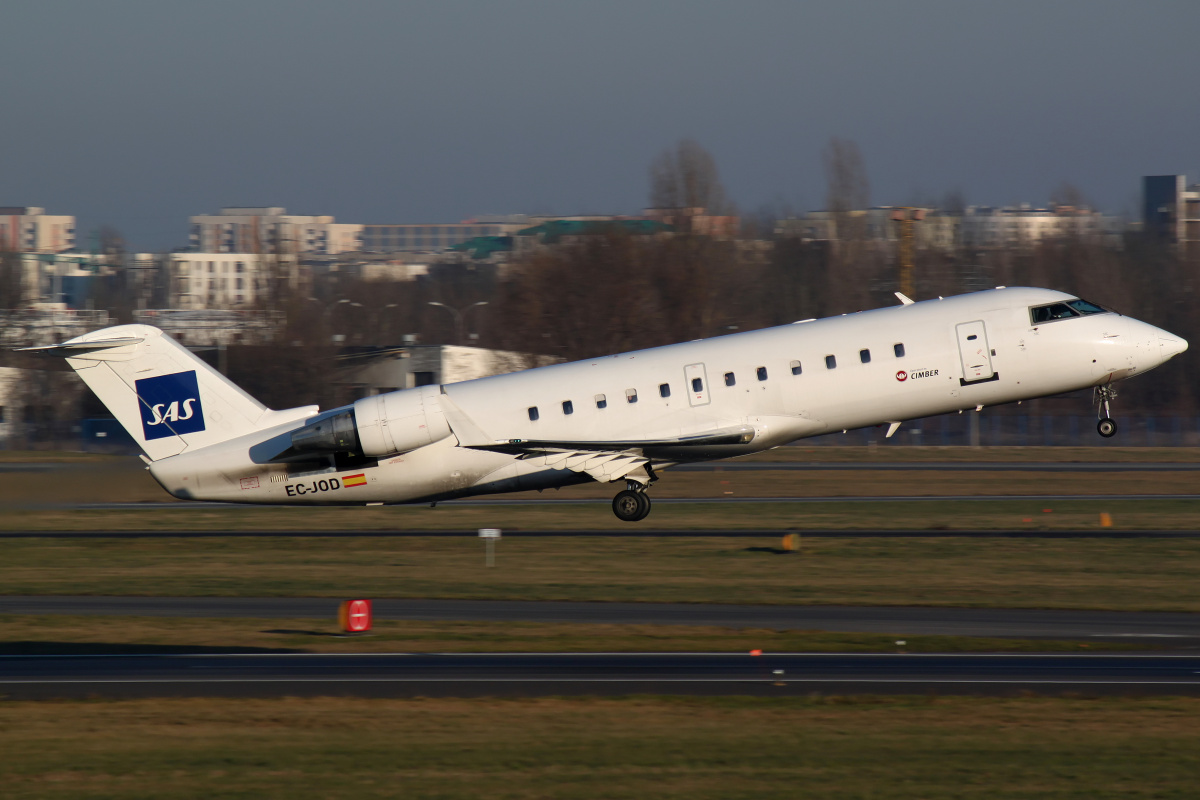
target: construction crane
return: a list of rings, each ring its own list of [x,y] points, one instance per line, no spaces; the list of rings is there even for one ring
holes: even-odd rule
[[[891,218],[898,226],[899,230],[898,241],[898,255],[900,292],[910,298],[914,292],[915,223],[923,220],[925,216],[925,209],[912,207],[897,207],[892,211]]]

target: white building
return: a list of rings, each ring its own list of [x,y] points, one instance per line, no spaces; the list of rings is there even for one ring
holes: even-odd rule
[[[92,331],[109,326],[111,322],[108,312],[103,310],[80,310],[68,309],[62,304],[41,304],[36,307],[17,310],[0,310],[0,348],[9,349],[50,345],[60,343]]]
[[[273,255],[260,255],[251,253],[204,252],[170,253],[168,271],[169,280],[168,306],[179,309],[227,309],[248,308],[264,297],[272,279],[286,280],[290,288],[299,288],[301,280],[297,257],[293,254]]]
[[[345,355],[338,358],[346,366],[340,371],[338,382],[351,388],[354,395],[361,398],[403,389],[469,380],[557,363],[559,358],[472,347],[444,345],[412,345],[399,348],[373,349]]]
[[[1031,247],[1045,240],[1070,236],[1091,237],[1116,236],[1120,230],[1120,220],[1086,209],[1060,205],[1054,208],[1033,208],[1027,204],[1016,207],[968,207],[962,219],[960,234],[962,246],[971,249],[998,247]]]
[[[261,345],[271,341],[284,322],[284,315],[280,312],[253,310],[204,309],[198,310],[176,309],[145,309],[132,312],[133,322],[158,327],[177,341],[191,348],[219,348],[234,345]]]
[[[922,209],[925,218],[912,224],[917,249],[949,251],[961,246],[971,249],[1032,246],[1048,239],[1069,236],[1116,238],[1121,233],[1121,219],[1087,209],[1077,209],[1073,207],[1037,208],[1025,204],[1017,207],[968,207],[962,215],[948,213],[937,209]],[[777,221],[776,234],[815,240],[837,240],[846,238],[846,231],[839,231],[839,226],[853,225],[854,233],[867,241],[893,243],[899,238],[899,226],[891,217],[896,207],[883,206],[844,212],[814,211],[800,218]]]
[[[0,207],[0,250],[34,253],[57,253],[73,249],[75,245],[75,216],[46,215],[41,207]]]
[[[220,214],[191,216],[191,249],[199,252],[256,254],[267,253],[330,255],[361,250],[363,225],[335,223],[334,217],[326,215],[317,216],[289,215],[283,207],[230,207],[221,209]]]

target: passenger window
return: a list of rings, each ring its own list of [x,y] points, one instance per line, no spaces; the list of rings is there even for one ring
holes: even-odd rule
[[[703,392],[703,382],[701,378],[697,377],[692,379],[692,391],[698,393]]]
[[[897,343],[893,346],[895,358],[903,358],[905,355],[905,347],[903,343]]]
[[[967,337],[967,341],[978,339],[977,335],[973,334]]]
[[[670,387],[668,383],[664,383],[659,385],[660,396],[664,398],[669,398],[671,394]]]
[[[763,381],[767,380],[767,369],[761,366],[757,368],[757,377],[759,381]]]
[[[638,399],[636,389],[627,389],[625,393],[628,403],[636,403]]]
[[[598,409],[603,409],[607,407],[607,402],[605,394],[597,394],[594,398]]]
[[[573,413],[573,404],[571,400],[567,400],[562,402],[562,407],[564,415],[569,415]]]
[[[831,370],[836,368],[836,357],[833,355],[826,355],[825,360],[826,368]]]
[[[802,374],[802,369],[801,362],[797,360],[790,361],[790,367],[792,375],[798,375]]]
[[[869,349],[862,349],[859,353],[861,363],[865,364],[870,363],[871,357]]]
[[[736,381],[735,374],[732,372],[726,372],[724,376],[725,385],[731,387],[735,385]]]
[[[537,406],[533,407],[528,407],[528,416],[531,421],[537,421],[539,418],[539,412]]]

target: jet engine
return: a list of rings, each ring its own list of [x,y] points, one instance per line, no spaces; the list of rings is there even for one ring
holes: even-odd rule
[[[350,406],[315,421],[291,433],[291,451],[298,453],[348,453],[371,457],[377,457],[407,452],[450,436],[451,431],[439,403],[440,387],[430,386],[400,391],[360,399]]]

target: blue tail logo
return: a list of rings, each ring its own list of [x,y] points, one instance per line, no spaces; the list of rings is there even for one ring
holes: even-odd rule
[[[205,430],[204,416],[199,394],[195,370],[134,381],[139,400],[144,437],[148,441],[180,434],[200,432]]]

